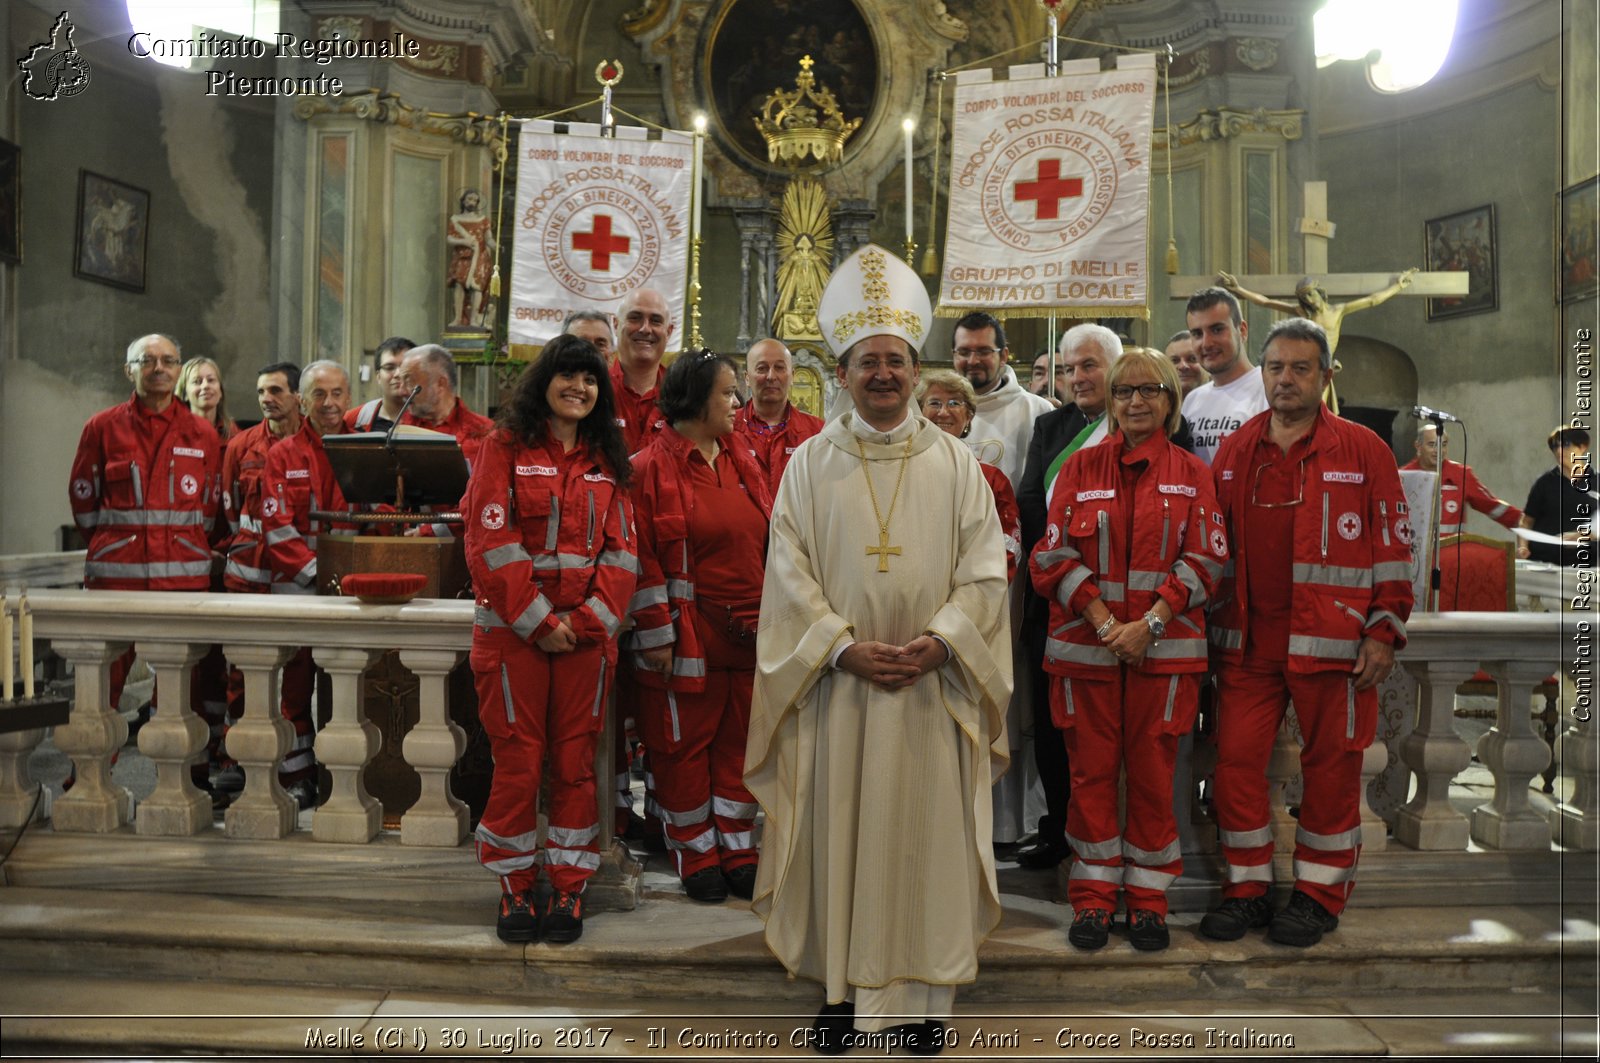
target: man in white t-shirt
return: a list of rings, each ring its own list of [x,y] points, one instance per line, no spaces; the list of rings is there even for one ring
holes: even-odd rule
[[[1211,464],[1223,439],[1250,418],[1269,409],[1261,374],[1246,357],[1247,323],[1243,321],[1237,299],[1223,288],[1207,287],[1192,295],[1186,305],[1186,323],[1203,366],[1212,379],[1188,393],[1183,402],[1182,413],[1189,423],[1196,455]]]

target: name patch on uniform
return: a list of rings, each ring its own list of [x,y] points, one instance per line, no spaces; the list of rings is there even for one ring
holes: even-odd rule
[[[515,471],[517,476],[548,476],[553,477],[558,475],[557,468],[537,465],[517,465]]]
[[[591,482],[600,482],[615,483],[614,479],[610,476],[604,473],[597,473],[592,473],[584,474],[584,480]]]
[[[204,459],[206,455],[203,449],[183,447],[173,447],[173,454],[176,456],[183,456]]]
[[[1197,490],[1194,486],[1178,484],[1158,484],[1158,491],[1165,494],[1182,495],[1193,498],[1197,496]]]
[[[1323,482],[1334,482],[1358,484],[1364,483],[1365,477],[1363,473],[1359,472],[1327,471],[1323,473]]]
[[[1230,481],[1234,479],[1235,473],[1233,469],[1226,469],[1222,471],[1221,478],[1225,481]]]
[[[1115,489],[1101,489],[1079,492],[1076,495],[1076,501],[1080,502],[1092,500],[1098,500],[1111,499],[1115,497],[1116,493]]]
[[[285,479],[309,479],[310,473],[310,469],[289,469],[285,471]]]

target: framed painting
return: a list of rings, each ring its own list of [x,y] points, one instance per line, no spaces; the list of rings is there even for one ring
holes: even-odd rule
[[[80,171],[73,273],[77,277],[135,292],[145,291],[150,192],[85,170]]]
[[[1559,193],[1557,207],[1557,279],[1556,290],[1559,303],[1594,297],[1600,288],[1596,251],[1597,227],[1600,223],[1600,175],[1575,184]]]
[[[0,138],[0,262],[20,264],[22,253],[21,230],[21,174],[20,147]]]
[[[1433,321],[1498,310],[1498,272],[1494,206],[1490,204],[1425,222],[1424,268],[1428,271],[1466,271],[1469,276],[1469,291],[1464,295],[1430,297],[1426,298],[1426,319]]]

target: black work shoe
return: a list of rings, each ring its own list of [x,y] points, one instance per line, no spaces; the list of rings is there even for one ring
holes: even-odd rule
[[[705,868],[691,874],[683,880],[685,891],[690,898],[705,903],[722,903],[728,896],[729,888],[719,868]]]
[[[1105,909],[1097,908],[1086,908],[1077,912],[1067,935],[1070,943],[1080,949],[1095,950],[1102,948],[1108,943],[1113,913]]]
[[[583,931],[581,894],[557,889],[552,893],[543,921],[543,934],[545,941],[554,944],[563,944],[575,941],[581,936]]]
[[[734,896],[748,900],[752,898],[755,886],[758,864],[750,863],[732,869],[723,873],[728,891]]]
[[[812,1046],[820,1053],[826,1055],[837,1055],[846,1051],[848,1046],[843,1039],[854,1031],[853,1021],[855,1012],[854,1002],[845,1001],[837,1004],[825,1004],[819,1012],[812,1028],[813,1033]]]
[[[538,936],[538,922],[533,891],[527,890],[514,893],[502,893],[496,928],[497,935],[503,941],[509,943],[526,943],[536,941]]]
[[[1069,849],[1064,840],[1047,840],[1042,838],[1034,844],[1018,851],[1015,856],[1015,861],[1020,867],[1030,870],[1046,870],[1055,868],[1066,859]]]
[[[235,763],[218,768],[212,780],[212,785],[216,790],[227,793],[241,793],[245,786],[245,774],[241,766]]]
[[[1272,920],[1272,911],[1270,903],[1265,895],[1246,898],[1236,897],[1224,899],[1220,905],[1205,915],[1199,925],[1200,933],[1211,940],[1230,941],[1241,939],[1249,929],[1267,926]]]
[[[1132,909],[1129,913],[1127,923],[1129,941],[1135,949],[1143,951],[1158,951],[1166,949],[1170,943],[1170,936],[1164,916],[1148,909]]]
[[[1325,933],[1334,930],[1338,924],[1338,918],[1304,892],[1295,890],[1285,908],[1272,917],[1268,933],[1269,938],[1276,943],[1299,947],[1307,947],[1317,944]]]
[[[919,1023],[905,1024],[890,1028],[888,1032],[897,1036],[901,1044],[909,1053],[920,1056],[940,1054],[945,1046],[945,1024],[938,1020],[927,1020]]]
[[[305,778],[289,784],[284,788],[290,797],[294,799],[299,810],[303,811],[316,807],[318,800],[317,784],[315,778]]]

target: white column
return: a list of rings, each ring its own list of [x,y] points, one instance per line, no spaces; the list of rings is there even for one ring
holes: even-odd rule
[[[399,652],[401,663],[419,678],[419,720],[402,741],[402,752],[406,761],[417,771],[422,786],[416,802],[401,818],[401,842],[406,845],[455,847],[466,837],[471,815],[465,804],[450,793],[449,774],[467,746],[464,732],[450,720],[448,709],[448,675],[462,655],[458,651],[405,649]]]
[[[282,715],[280,700],[281,667],[297,651],[295,647],[224,644],[224,653],[229,663],[243,672],[245,701],[242,718],[229,729],[225,739],[226,752],[245,769],[246,787],[226,811],[225,832],[230,838],[279,839],[293,831],[297,818],[297,805],[278,782],[278,766],[292,744],[293,727]]]
[[[1477,742],[1477,756],[1495,777],[1494,798],[1471,812],[1471,838],[1486,848],[1506,850],[1548,849],[1551,830],[1545,818],[1531,807],[1528,784],[1550,763],[1551,752],[1542,738],[1533,732],[1529,692],[1555,670],[1557,663],[1522,660],[1485,661],[1484,668],[1497,680],[1497,724]]]
[[[156,765],[157,779],[155,790],[138,805],[136,820],[138,834],[162,836],[197,834],[211,827],[214,819],[210,796],[193,785],[190,766],[204,758],[210,728],[190,708],[193,666],[208,652],[208,645],[179,642],[140,643],[139,654],[154,670],[161,703],[160,709],[141,730],[138,737],[139,750]]]
[[[1476,661],[1452,661],[1408,660],[1407,667],[1419,683],[1418,715],[1415,729],[1401,741],[1401,757],[1417,778],[1417,794],[1396,813],[1394,837],[1398,843],[1418,850],[1454,850],[1466,848],[1469,832],[1468,820],[1450,806],[1449,789],[1456,776],[1470,763],[1471,752],[1455,731],[1454,714],[1455,689],[1477,671]]]
[[[73,665],[75,677],[74,703],[68,725],[55,729],[54,742],[74,763],[75,783],[54,805],[51,815],[56,831],[111,832],[132,819],[134,802],[130,792],[112,783],[110,773],[111,759],[127,739],[127,723],[109,707],[109,665],[129,648],[129,643],[89,639],[52,639],[52,648]]]
[[[1373,780],[1388,767],[1388,748],[1381,739],[1376,739],[1364,750],[1361,768],[1360,816],[1362,851],[1369,854],[1386,850],[1388,826],[1384,819],[1375,812],[1369,800],[1369,787]]]
[[[1557,740],[1557,751],[1563,774],[1572,779],[1573,791],[1569,799],[1550,811],[1551,835],[1558,844],[1590,852],[1600,849],[1600,783],[1597,779],[1597,769],[1600,765],[1600,749],[1591,709],[1584,709],[1585,714],[1581,719],[1573,715],[1573,723]]]
[[[364,770],[380,746],[380,730],[367,719],[362,710],[363,676],[382,650],[359,648],[313,648],[314,661],[331,676],[332,710],[330,721],[315,738],[316,759],[329,771],[332,781],[328,799],[312,815],[312,836],[316,841],[366,843],[376,836],[382,825],[382,804],[368,793],[364,780]]]

